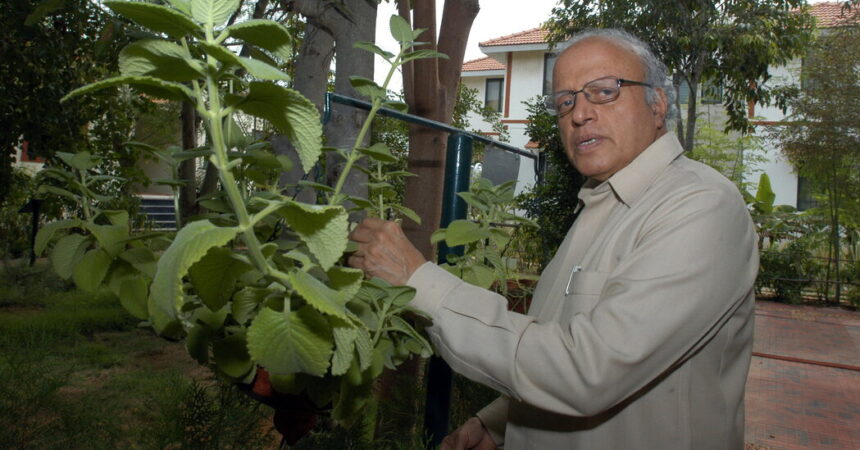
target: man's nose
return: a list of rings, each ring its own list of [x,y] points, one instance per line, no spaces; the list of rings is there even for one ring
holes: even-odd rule
[[[595,119],[595,105],[586,99],[584,93],[580,93],[575,103],[570,115],[575,125],[580,126],[585,124],[590,121]]]

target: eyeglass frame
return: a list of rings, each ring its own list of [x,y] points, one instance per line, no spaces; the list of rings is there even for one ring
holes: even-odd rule
[[[574,109],[576,104],[576,97],[578,93],[583,93],[586,100],[593,104],[605,104],[617,100],[620,95],[621,87],[628,86],[641,86],[650,88],[654,88],[654,85],[648,83],[630,80],[612,76],[606,76],[589,81],[579,90],[564,90],[545,95],[543,99],[547,112],[554,116],[562,116],[568,113]],[[615,79],[617,84],[618,92],[615,97],[604,101],[596,101],[592,100],[587,91],[586,91],[591,83],[608,79]],[[563,113],[559,113],[556,103],[556,101],[561,95],[572,95],[573,100],[573,104],[568,110]]]

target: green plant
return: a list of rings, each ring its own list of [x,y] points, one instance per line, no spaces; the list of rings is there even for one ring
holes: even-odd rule
[[[446,263],[440,266],[469,283],[488,289],[495,284],[496,290],[503,295],[507,294],[507,280],[529,278],[533,276],[520,273],[516,270],[517,262],[506,256],[511,239],[511,232],[499,225],[509,224],[524,227],[535,227],[533,222],[509,212],[513,208],[515,180],[494,186],[488,179],[480,178],[470,186],[470,191],[457,194],[471,207],[472,220],[463,219],[452,221],[447,228],[438,229],[430,238],[433,243],[444,241],[448,247],[464,246],[464,255],[448,254]]]
[[[775,245],[760,252],[760,269],[756,284],[756,291],[761,292],[763,288],[769,288],[773,290],[778,298],[793,303],[797,303],[801,301],[802,290],[811,284],[809,280],[809,273],[804,270],[805,262],[810,259],[810,254],[808,249],[801,240],[792,240],[783,249]]]
[[[429,356],[430,345],[404,316],[417,313],[406,305],[415,294],[412,288],[390,286],[380,280],[363,280],[362,272],[342,265],[343,254],[349,250],[347,200],[361,207],[372,205],[376,214],[384,216],[390,206],[377,196],[373,203],[341,193],[348,174],[360,158],[385,163],[391,154],[383,145],[360,148],[374,115],[382,106],[403,109],[405,105],[387,100],[385,87],[400,65],[414,59],[440,56],[435,51],[408,51],[421,30],[413,31],[401,17],[391,17],[391,32],[401,45],[396,56],[368,42],[355,45],[382,56],[392,65],[381,88],[368,78],[352,77],[353,87],[373,102],[368,118],[351,149],[332,149],[345,159],[344,170],[334,186],[321,189],[326,204],[304,204],[282,194],[278,186],[247,174],[264,168],[269,157],[241,141],[233,115],[244,113],[267,121],[295,145],[304,172],[311,169],[322,154],[320,116],[312,103],[282,83],[289,78],[271,63],[293,43],[287,28],[271,20],[254,20],[223,26],[239,6],[239,1],[173,0],[169,6],[106,0],[107,7],[156,34],[130,44],[120,52],[120,75],[74,90],[67,98],[114,86],[130,85],[156,97],[190,102],[202,118],[209,136],[209,160],[218,170],[225,208],[218,217],[186,223],[156,262],[152,253],[134,248],[145,260],[123,258],[122,245],[138,242],[124,235],[120,242],[101,239],[91,214],[72,223],[89,231],[101,245],[86,255],[89,273],[107,274],[119,260],[138,271],[125,277],[80,275],[85,284],[97,289],[101,281],[119,279],[120,299],[134,314],[145,317],[159,334],[172,338],[186,337],[187,350],[199,363],[210,365],[223,379],[249,384],[264,367],[274,388],[280,392],[306,395],[320,407],[330,405],[333,418],[345,424],[353,421],[370,396],[372,384],[384,367],[393,368],[414,354]],[[252,59],[236,55],[227,46],[235,43],[254,46],[264,58]],[[62,239],[74,239],[76,250],[86,238],[69,235],[58,241],[61,256],[69,253]],[[111,222],[114,238],[124,217],[102,210]],[[377,170],[375,182],[385,183],[387,178]],[[280,169],[278,159],[267,170]],[[53,229],[72,227],[67,221]],[[286,230],[276,232],[281,222]]]

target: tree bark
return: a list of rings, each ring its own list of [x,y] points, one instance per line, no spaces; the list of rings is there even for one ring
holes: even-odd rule
[[[478,0],[445,1],[438,41],[436,34],[436,21],[435,2],[431,0],[414,0],[413,7],[414,28],[423,28],[427,30],[417,39],[427,43],[417,48],[433,49],[447,54],[450,59],[420,59],[407,64],[404,68],[404,89],[411,113],[447,124],[451,122],[467,39],[473,22],[479,10]],[[415,211],[422,220],[421,225],[405,218],[402,228],[411,241],[427,259],[435,259],[429,236],[439,227],[441,212],[447,133],[418,126],[410,126],[410,146],[408,162],[408,169],[418,176],[406,179],[405,205]],[[410,22],[410,11],[404,1],[399,6],[399,14]]]

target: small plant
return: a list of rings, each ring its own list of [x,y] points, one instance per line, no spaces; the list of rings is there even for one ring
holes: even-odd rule
[[[446,263],[441,266],[453,274],[472,284],[488,289],[495,285],[495,289],[503,295],[507,295],[507,280],[518,280],[536,277],[516,272],[517,262],[506,256],[511,239],[511,232],[503,226],[510,225],[525,227],[537,227],[532,221],[518,216],[510,212],[514,201],[514,190],[515,180],[494,186],[488,179],[480,178],[470,186],[470,191],[457,194],[471,207],[473,220],[455,220],[446,228],[437,230],[431,237],[433,244],[443,241],[450,247],[464,245],[464,255],[448,254]]]
[[[383,87],[359,76],[351,79],[355,89],[372,100],[370,114],[351,149],[333,149],[345,159],[344,170],[334,186],[321,189],[324,204],[306,204],[293,199],[261,173],[283,169],[283,161],[239,138],[234,116],[240,113],[264,119],[293,142],[305,173],[313,168],[322,153],[320,116],[312,103],[296,91],[284,86],[289,77],[276,67],[276,61],[294,41],[285,27],[271,20],[251,20],[224,26],[241,2],[237,0],[170,0],[168,5],[105,0],[104,5],[152,32],[147,38],[129,44],[120,54],[120,75],[76,89],[67,98],[114,86],[130,85],[153,97],[190,102],[201,116],[209,136],[206,154],[218,171],[222,193],[220,214],[185,224],[160,257],[139,244],[141,238],[128,236],[127,216],[115,211],[95,211],[85,205],[84,219],[71,219],[52,224],[40,235],[40,251],[58,230],[75,230],[59,239],[52,254],[58,268],[91,291],[108,285],[134,315],[145,319],[160,335],[174,339],[185,337],[188,351],[198,362],[211,366],[222,379],[247,384],[264,372],[277,392],[306,396],[344,425],[354,420],[371,395],[373,381],[385,367],[393,368],[413,355],[429,356],[433,349],[405,317],[419,313],[406,306],[415,294],[412,288],[391,286],[378,279],[364,280],[362,271],[343,266],[343,254],[349,251],[347,200],[384,218],[391,209],[411,217],[415,213],[382,200],[391,180],[406,173],[384,174],[378,165],[372,173],[372,200],[351,197],[341,192],[349,172],[362,157],[377,163],[389,161],[392,153],[382,144],[360,147],[380,107],[404,109],[405,105],[386,99],[386,86],[398,67],[409,60],[441,56],[432,50],[409,51],[421,30],[412,30],[402,17],[392,16],[391,32],[400,45],[399,54],[388,53],[371,43],[355,44],[385,58],[391,65]],[[92,156],[81,154],[69,156],[79,178],[95,164]],[[258,49],[256,60],[234,54],[227,45],[244,44]],[[87,187],[87,182],[65,177],[71,185]],[[71,261],[88,266],[78,274]],[[75,196],[84,206],[92,195]],[[96,224],[101,216],[111,223]]]

